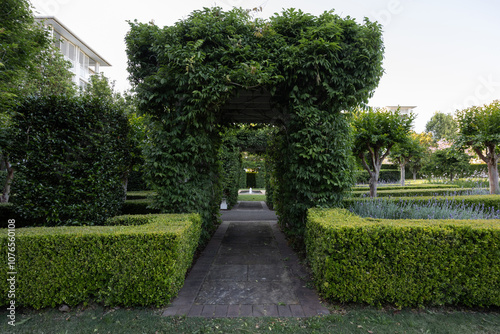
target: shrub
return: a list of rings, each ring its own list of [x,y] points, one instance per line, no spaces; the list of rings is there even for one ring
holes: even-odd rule
[[[420,196],[450,196],[463,195],[482,194],[486,194],[487,190],[483,189],[465,188],[460,189],[458,188],[442,188],[420,189],[402,189],[395,188],[388,190],[383,190],[377,191],[377,197],[387,197],[392,196],[397,197]],[[354,196],[359,196],[368,195],[368,191],[361,191],[355,190],[350,193]]]
[[[411,200],[415,203],[424,205],[430,201],[441,202],[450,202],[450,205],[456,206],[465,205],[471,206],[473,205],[477,206],[480,205],[484,208],[489,209],[500,210],[500,195],[472,195],[462,196],[458,195],[458,196],[449,197],[445,196],[426,196],[412,197]],[[345,207],[349,207],[350,203],[354,201],[366,201],[372,200],[369,198],[346,198],[343,203]],[[393,201],[397,202],[401,200],[407,200],[407,197],[384,197],[384,201]]]
[[[375,305],[389,303],[400,307],[431,304],[435,305],[500,306],[500,220],[393,220],[365,219],[351,213],[344,209],[310,209],[308,215],[306,238],[307,256],[311,264],[316,286],[323,297],[340,302],[360,302]]]
[[[51,97],[28,97],[17,106],[15,120],[18,130],[12,150],[11,158],[18,163],[14,165],[16,171],[13,187],[15,209],[18,214],[28,220],[42,221],[49,225],[74,224],[100,224],[110,217],[116,215],[121,206],[124,195],[122,179],[127,168],[127,142],[128,124],[126,118],[117,106],[100,100],[91,100],[85,97],[49,96]]]
[[[52,307],[63,303],[71,306],[76,304],[94,301],[109,305],[131,306],[136,305],[166,305],[183,285],[185,274],[192,261],[201,231],[201,220],[199,215],[160,215],[117,217],[108,221],[111,226],[100,226],[44,227],[16,229],[16,305],[35,308]],[[8,287],[6,279],[1,281],[0,286],[2,293],[0,304],[6,305]],[[7,253],[7,234],[4,229],[0,238],[0,248],[3,254]],[[2,267],[4,278],[7,270],[4,255]]]
[[[410,198],[406,199],[400,198],[399,201],[386,201],[380,198],[367,201],[353,201],[349,207],[350,211],[362,217],[370,217],[386,219],[448,219],[452,218],[457,219],[500,219],[500,210],[496,210],[492,208],[486,208],[480,204],[476,205],[463,203],[455,203],[454,199],[443,201],[432,199],[424,203],[420,202],[416,203]]]
[[[152,203],[151,199],[137,199],[135,200],[128,200],[123,203],[121,210],[121,214],[127,215],[144,214],[149,214],[160,213],[159,209],[151,207]]]

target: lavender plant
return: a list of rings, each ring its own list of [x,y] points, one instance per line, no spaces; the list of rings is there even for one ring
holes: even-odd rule
[[[443,202],[432,199],[425,204],[417,203],[411,199],[402,199],[396,202],[392,201],[388,201],[381,198],[365,201],[357,201],[352,203],[349,208],[350,211],[362,217],[368,217],[384,219],[500,219],[500,211],[493,208],[487,208],[483,205],[469,205],[451,198]]]

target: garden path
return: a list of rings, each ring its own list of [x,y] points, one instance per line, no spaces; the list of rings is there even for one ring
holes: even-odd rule
[[[231,210],[222,212],[222,223],[194,265],[178,295],[162,314],[166,316],[179,315],[205,317],[243,317],[247,316],[302,317],[329,314],[328,310],[321,302],[315,290],[307,287],[309,275],[299,260],[295,252],[288,246],[284,235],[279,229],[275,213],[267,208],[265,202],[248,202],[242,201]]]

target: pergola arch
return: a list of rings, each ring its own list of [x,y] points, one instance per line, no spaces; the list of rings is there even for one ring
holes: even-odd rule
[[[220,171],[217,154],[221,141],[221,127],[233,123],[266,123],[275,125],[278,130],[269,156],[276,185],[275,196],[280,222],[289,234],[300,237],[304,230],[306,209],[311,206],[337,206],[352,183],[349,114],[341,112],[368,101],[382,74],[383,47],[380,26],[367,20],[362,25],[349,18],[342,18],[328,11],[317,17],[290,9],[267,20],[253,20],[246,10],[236,9],[225,12],[216,7],[193,12],[189,17],[170,27],[161,28],[150,24],[132,23],[126,38],[130,77],[142,111],[152,116],[147,155],[147,174],[158,194],[154,204],[164,212],[201,212],[207,234],[216,225],[221,194]]]

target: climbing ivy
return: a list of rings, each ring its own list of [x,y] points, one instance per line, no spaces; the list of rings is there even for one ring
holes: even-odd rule
[[[349,17],[342,18],[331,11],[316,16],[292,9],[285,10],[267,20],[253,19],[247,10],[239,9],[224,11],[218,7],[195,11],[175,25],[161,28],[153,24],[131,22],[126,39],[130,78],[138,97],[140,109],[151,116],[152,124],[147,152],[148,176],[158,194],[154,205],[166,212],[202,212],[207,233],[217,225],[217,214],[222,192],[218,154],[224,125],[224,105],[241,90],[262,90],[270,93],[272,107],[280,112],[273,123],[277,130],[270,148],[270,178],[274,183],[273,199],[280,217],[280,223],[290,235],[299,237],[303,234],[306,209],[313,206],[333,206],[339,204],[344,192],[351,184],[351,138],[348,113],[342,112],[368,101],[382,74],[383,45],[380,26],[366,19],[362,25]]]

